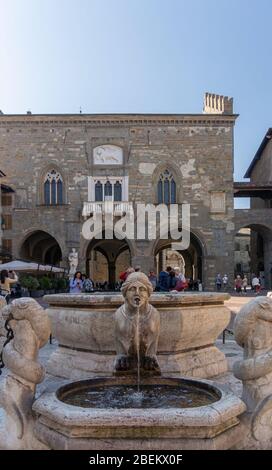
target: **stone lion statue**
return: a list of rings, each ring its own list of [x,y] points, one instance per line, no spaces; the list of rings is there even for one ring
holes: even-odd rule
[[[150,295],[154,291],[152,285],[145,274],[137,272],[129,275],[123,284],[121,290],[123,296],[125,300],[124,304],[116,311],[115,318],[115,336],[117,357],[115,363],[115,370],[120,373],[125,372],[136,373],[139,359],[141,371],[148,373],[160,374],[160,369],[156,355],[160,329],[160,313],[149,302]]]

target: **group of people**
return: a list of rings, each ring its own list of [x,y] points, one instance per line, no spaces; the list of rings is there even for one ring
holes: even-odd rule
[[[86,274],[82,274],[81,271],[76,271],[75,275],[70,279],[69,286],[69,292],[75,294],[85,293],[89,293],[94,291],[94,282],[89,278],[88,278]]]
[[[241,293],[242,292],[246,293],[249,286],[249,282],[247,276],[245,275],[242,277],[241,275],[237,275],[234,282],[234,288],[237,293]],[[229,279],[227,274],[226,274],[222,277],[220,273],[218,273],[215,280],[215,284],[217,291],[221,291],[222,289],[226,292],[229,288]],[[251,278],[251,288],[255,293],[259,293],[261,289],[261,281],[259,277],[254,274],[253,274]]]
[[[200,280],[195,281],[192,279],[186,279],[182,273],[179,267],[172,268],[170,265],[166,269],[161,271],[158,278],[154,270],[149,270],[148,278],[151,283],[153,287],[154,291],[168,292],[169,291],[183,291],[188,289],[193,290],[201,290],[202,286]],[[134,268],[130,267],[120,274],[120,280],[125,281],[127,277],[130,273],[140,271],[141,269],[138,265]]]
[[[148,278],[153,287],[154,291],[160,291],[165,292],[170,291],[199,290],[203,289],[200,280],[195,281],[192,279],[186,279],[179,267],[172,268],[169,265],[166,269],[161,271],[158,278],[154,270],[149,270]],[[100,290],[107,290],[108,284],[106,283],[94,283],[94,281],[78,270],[70,280],[69,285],[69,292],[75,294]],[[129,266],[127,269],[120,273],[119,280],[115,285],[115,290],[120,290],[122,283],[126,281],[126,280],[130,273],[142,271],[140,266],[136,266],[135,268]]]
[[[221,291],[223,286],[223,288],[225,292],[228,288],[229,281],[228,276],[227,274],[224,274],[223,278],[220,273],[218,273],[215,280],[215,284],[217,291]]]
[[[243,278],[239,275],[237,275],[235,279],[235,289],[237,293],[241,293],[243,291],[242,290],[246,293],[249,285],[247,276],[245,275]],[[257,295],[261,290],[262,286],[261,284],[261,280],[257,275],[253,274],[251,278],[251,290],[253,290]]]

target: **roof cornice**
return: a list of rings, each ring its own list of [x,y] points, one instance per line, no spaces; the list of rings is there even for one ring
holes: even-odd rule
[[[225,114],[136,114],[52,114],[36,115],[32,114],[30,115],[0,115],[0,126],[29,126],[38,125],[36,126],[46,125],[50,126],[55,125],[65,125],[86,125],[92,127],[133,126],[157,126],[196,125],[233,125],[238,115],[234,114],[229,115]]]

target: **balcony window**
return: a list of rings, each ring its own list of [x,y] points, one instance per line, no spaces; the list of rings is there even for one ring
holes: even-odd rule
[[[118,180],[114,185],[114,201],[122,201],[122,186],[120,182]]]
[[[102,177],[98,179],[100,180],[91,179],[91,184],[89,188],[89,193],[90,195],[89,200],[96,201],[94,202],[114,201],[118,202],[123,200],[124,194],[128,192],[127,189],[128,184],[126,179],[121,177],[117,178],[119,179],[111,177],[106,179]]]
[[[103,187],[100,181],[98,181],[95,185],[95,201],[103,201]]]

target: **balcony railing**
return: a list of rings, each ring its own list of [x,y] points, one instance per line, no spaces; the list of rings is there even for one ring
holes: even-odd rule
[[[106,201],[104,202],[84,202],[82,213],[82,217],[86,218],[90,216],[95,213],[103,213],[101,214],[109,213],[113,213],[114,216],[121,216],[125,213],[129,213],[131,210],[131,204],[128,202],[120,201]]]

